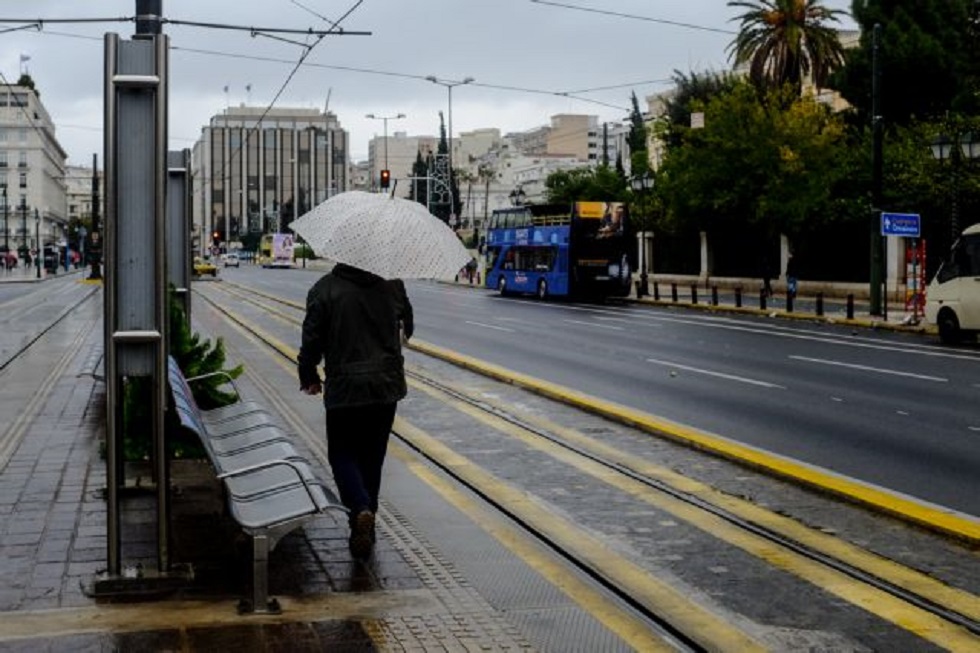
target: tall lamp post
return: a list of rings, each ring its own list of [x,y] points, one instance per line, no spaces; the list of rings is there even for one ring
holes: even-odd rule
[[[476,80],[472,77],[466,77],[462,80],[456,81],[440,79],[434,76],[427,76],[425,79],[433,83],[446,87],[448,92],[448,121],[449,177],[450,217],[451,221],[455,215],[455,200],[452,189],[454,152],[453,145],[452,114],[452,90],[455,86],[459,86],[471,83]]]
[[[383,120],[384,144],[384,170],[389,170],[388,161],[388,132],[387,128],[388,120],[393,120],[405,118],[405,114],[401,113],[391,116],[382,116],[369,113],[365,117],[369,119],[379,120]]]
[[[969,161],[980,157],[980,141],[976,141],[972,132],[968,132],[957,138],[951,138],[945,134],[941,134],[932,141],[931,146],[933,157],[942,164],[946,160],[950,160],[953,182],[953,186],[950,213],[950,244],[956,241],[960,234],[958,208],[958,201],[960,178],[960,166],[963,159]]]
[[[37,208],[34,209],[35,225],[35,232],[36,254],[35,258],[36,272],[36,278],[41,279],[41,268],[43,256],[43,248],[41,244],[39,228],[40,226],[40,215]]]
[[[640,275],[639,284],[637,290],[637,296],[641,297],[649,295],[647,268],[646,265],[646,230],[644,224],[644,229],[640,232]],[[634,193],[645,200],[648,196],[649,192],[653,187],[654,180],[649,170],[644,172],[631,178],[631,187]]]

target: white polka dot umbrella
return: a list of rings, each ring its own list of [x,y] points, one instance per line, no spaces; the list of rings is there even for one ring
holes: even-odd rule
[[[333,196],[293,222],[289,228],[303,238],[319,256],[365,270],[387,279],[452,279],[471,258],[454,232],[443,222],[434,216],[420,203],[383,194],[349,191]]]

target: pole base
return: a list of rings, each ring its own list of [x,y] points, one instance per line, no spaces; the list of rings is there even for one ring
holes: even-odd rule
[[[129,600],[133,601],[160,598],[188,587],[194,579],[193,568],[189,565],[178,565],[168,572],[145,571],[140,563],[123,569],[122,574],[114,575],[102,571],[87,581],[80,581],[82,592],[87,596],[94,599]]]

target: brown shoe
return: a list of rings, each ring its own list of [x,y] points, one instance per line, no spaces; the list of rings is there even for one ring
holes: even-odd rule
[[[349,548],[350,552],[355,559],[364,560],[370,557],[373,547],[375,539],[375,515],[371,511],[363,510],[357,514],[351,525],[351,531],[349,541]]]

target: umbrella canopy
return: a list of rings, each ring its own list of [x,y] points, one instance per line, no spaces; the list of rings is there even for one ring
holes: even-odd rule
[[[303,238],[319,256],[365,270],[387,279],[452,279],[472,257],[451,229],[417,202],[390,196],[359,191],[349,191],[333,196],[293,222],[289,228]]]

